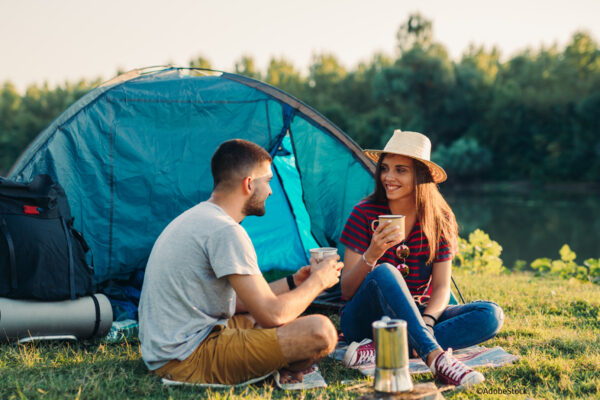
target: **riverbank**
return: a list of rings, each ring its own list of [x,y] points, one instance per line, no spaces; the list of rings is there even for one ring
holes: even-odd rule
[[[445,193],[464,192],[468,192],[486,194],[490,194],[508,192],[533,195],[548,194],[600,194],[600,183],[596,182],[567,182],[539,183],[528,181],[509,181],[489,182],[483,181],[461,182],[450,180],[440,185],[440,190]]]

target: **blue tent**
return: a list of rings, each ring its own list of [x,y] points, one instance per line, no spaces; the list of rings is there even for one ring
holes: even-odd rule
[[[70,107],[39,135],[14,165],[10,173],[11,180],[27,181],[39,173],[48,173],[65,187],[75,219],[75,227],[82,231],[92,250],[97,282],[127,278],[135,271],[144,268],[153,243],[166,225],[181,212],[208,198],[212,189],[210,158],[219,144],[228,139],[243,138],[261,145],[274,156],[273,170],[276,177],[272,182],[273,194],[267,202],[265,217],[247,217],[243,223],[254,243],[261,268],[265,270],[275,268],[294,269],[307,263],[307,249],[316,246],[339,246],[340,233],[352,207],[372,190],[374,166],[362,153],[358,145],[327,119],[297,99],[267,84],[237,75],[212,71],[177,68],[165,68],[158,70],[136,70],[113,79],[90,92]]]

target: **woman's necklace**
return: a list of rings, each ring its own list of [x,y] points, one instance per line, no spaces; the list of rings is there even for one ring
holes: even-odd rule
[[[398,258],[402,259],[402,262],[396,266],[399,271],[403,277],[407,277],[410,273],[410,269],[406,263],[406,260],[410,254],[410,248],[405,244],[405,240],[396,247],[396,254]]]

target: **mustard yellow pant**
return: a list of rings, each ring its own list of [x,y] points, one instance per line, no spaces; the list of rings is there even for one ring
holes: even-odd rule
[[[179,381],[199,383],[237,384],[269,373],[287,366],[286,362],[277,338],[276,329],[267,329],[255,328],[252,321],[243,315],[236,315],[227,321],[227,326],[217,325],[209,335],[188,358],[182,361],[172,360],[165,365],[152,372],[163,378]]]

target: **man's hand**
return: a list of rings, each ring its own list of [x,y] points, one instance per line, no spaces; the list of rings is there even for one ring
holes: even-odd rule
[[[312,262],[310,267],[311,269],[311,273],[310,278],[314,277],[320,281],[323,289],[329,288],[335,285],[339,280],[342,268],[345,267],[343,263],[338,261],[340,258],[339,254],[325,259],[319,263]]]
[[[311,266],[309,265],[301,268],[295,273],[293,274],[294,282],[298,287],[301,284],[310,276],[311,272]]]

